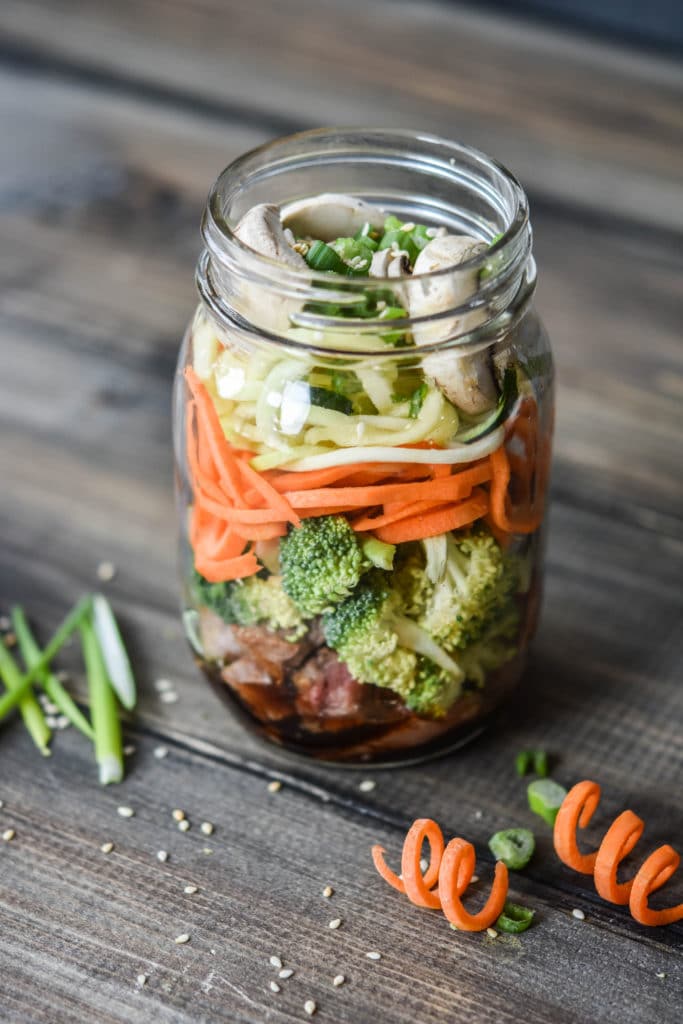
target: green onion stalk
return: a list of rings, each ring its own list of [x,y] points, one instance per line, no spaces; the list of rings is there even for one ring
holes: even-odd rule
[[[44,756],[49,756],[51,752],[48,745],[51,737],[51,733],[39,704],[34,695],[27,689],[22,692],[22,673],[14,658],[6,648],[4,643],[0,640],[0,675],[8,691],[8,695],[16,696],[19,710],[25,725],[36,746]]]
[[[90,617],[82,618],[79,626],[89,690],[91,715],[95,737],[94,743],[96,759],[99,767],[99,782],[104,785],[121,781],[124,773],[121,726],[119,719],[116,698],[107,673],[101,648]]]

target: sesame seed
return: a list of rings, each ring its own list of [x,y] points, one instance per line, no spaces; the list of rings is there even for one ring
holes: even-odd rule
[[[437,228],[433,227],[428,227],[425,232],[426,236],[431,239],[435,238],[437,235]]]
[[[329,929],[335,930],[339,928],[342,924],[342,918],[337,918],[330,921],[328,925]]]
[[[293,969],[289,968],[285,968],[280,970],[278,976],[281,979],[285,980],[291,978],[295,973]]]
[[[124,755],[128,756],[132,756],[136,751],[136,747],[131,744],[124,746],[123,751]]]
[[[154,757],[158,759],[163,759],[167,757],[168,753],[168,748],[161,746],[157,746],[154,750]]]
[[[665,972],[656,972],[656,977],[659,979],[663,979],[667,976]]]
[[[58,730],[64,730],[70,726],[70,722],[69,718],[65,715],[58,715],[55,721],[55,725]]]
[[[474,813],[474,818],[478,820],[480,820],[483,816],[483,812],[480,810],[476,810]]]
[[[273,967],[277,969],[281,969],[283,965],[279,956],[274,955],[269,958],[269,964]]]
[[[117,809],[117,813],[124,818],[131,818],[135,815],[135,811],[131,807],[125,806],[119,806]]]
[[[358,787],[361,792],[369,792],[373,791],[376,787],[376,782],[370,779],[362,780]]]
[[[421,858],[420,863],[420,869],[423,874],[426,872],[429,866],[429,862],[424,858]]]
[[[365,954],[367,958],[373,961],[379,961],[382,957],[380,952],[374,951],[370,951]]]
[[[14,829],[9,828],[2,833],[2,837],[4,841],[8,842],[14,839],[16,834]]]
[[[187,819],[183,819],[178,822],[178,829],[182,832],[188,832],[191,826],[190,823]]]
[[[415,224],[412,222],[407,222],[402,225],[401,230],[406,232],[410,232],[415,230]]]
[[[342,985],[345,981],[345,977],[343,974],[339,974],[335,976],[332,983],[334,987],[338,987]]]
[[[53,730],[57,728],[57,718],[54,716],[46,715],[45,722],[48,728]]]
[[[112,852],[114,848],[114,842],[104,842],[100,847],[101,853],[108,854]]]
[[[139,974],[136,980],[138,985],[142,987],[147,983],[148,977],[146,974]]]
[[[572,909],[572,916],[579,920],[585,920],[585,915],[584,911],[578,908]]]
[[[8,631],[11,627],[11,621],[9,617],[5,616],[0,616],[0,631]]]
[[[158,860],[163,863],[167,862],[169,855],[167,851],[163,850],[159,850],[156,855]]]
[[[196,894],[198,891],[198,887],[195,885],[186,885],[184,888],[184,893],[190,895]]]
[[[214,852],[213,851],[212,849],[208,847],[204,847],[202,852],[206,855],[210,855]]]
[[[472,875],[470,882],[472,884],[478,883],[480,879],[478,875]]]
[[[317,1008],[316,1003],[312,1000],[307,1000],[304,1004],[304,1009],[306,1013],[310,1016],[315,1015]]]
[[[59,709],[57,705],[48,700],[43,703],[43,708],[46,714],[46,715],[50,715],[55,716],[59,714]]]
[[[174,809],[172,812],[173,819],[177,822],[184,820],[186,816],[184,811],[180,809]]]
[[[178,702],[179,698],[178,694],[173,691],[168,691],[160,694],[160,700],[164,703],[169,704],[173,704]]]
[[[279,780],[273,780],[269,782],[267,788],[269,793],[275,793],[279,792],[282,787],[282,782]]]
[[[495,939],[498,937],[498,933],[495,928],[490,927],[486,929],[486,933],[491,939]]]
[[[208,822],[201,822],[200,829],[202,833],[208,836],[214,832],[214,827],[212,823]]]
[[[169,680],[165,678],[160,678],[153,683],[154,687],[159,693],[164,692],[171,691],[173,688],[173,683]]]
[[[191,937],[188,933],[183,933],[179,935],[174,939],[175,944],[181,945],[189,942]]]
[[[103,561],[97,566],[96,573],[99,580],[103,582],[108,582],[112,580],[116,574],[116,567],[109,561]]]
[[[322,891],[323,897],[328,898],[332,896],[334,891],[331,886],[327,885]]]
[[[270,981],[270,987],[271,991],[275,993],[279,993],[281,990],[280,986],[274,981]]]

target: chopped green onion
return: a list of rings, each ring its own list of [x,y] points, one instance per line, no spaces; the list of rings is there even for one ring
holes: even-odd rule
[[[349,269],[336,251],[324,242],[316,240],[311,245],[306,254],[305,258],[310,268],[317,271],[332,272],[345,275]]]
[[[509,901],[506,901],[503,912],[497,920],[495,924],[495,928],[502,932],[510,934],[518,934],[528,929],[532,923],[535,913],[535,911]]]
[[[69,720],[78,729],[92,741],[94,737],[94,732],[90,723],[54,674],[45,669],[39,673],[37,681],[42,687],[49,698]],[[33,636],[22,608],[14,607],[11,614],[13,626],[22,656],[26,665],[30,669],[39,661],[41,653],[40,649]]]
[[[48,667],[50,663],[70,636],[79,626],[84,617],[89,614],[92,606],[92,599],[89,595],[80,600],[63,621],[34,664],[22,677],[17,689],[6,693],[0,698],[0,721],[17,705],[33,683],[44,669]]]
[[[522,777],[529,773],[532,762],[532,751],[528,750],[522,750],[515,756],[515,767],[518,775]]]
[[[546,752],[542,750],[533,751],[533,769],[536,774],[543,777],[547,777],[549,771],[548,756]]]
[[[27,691],[24,695],[18,698],[18,706],[24,723],[34,743],[44,756],[50,756],[50,751],[48,745],[51,737],[51,733],[39,704],[33,694]],[[15,694],[19,691],[22,683],[22,674],[15,660],[0,639],[0,675],[9,692]]]
[[[104,785],[121,781],[123,777],[123,758],[121,729],[116,702],[116,696],[108,678],[102,653],[95,631],[89,618],[84,618],[80,624],[82,647],[89,687],[91,713],[95,737],[94,743],[96,759],[98,763],[100,783]]]
[[[356,233],[354,237],[356,240],[360,240],[364,239],[372,242],[377,243],[380,233],[377,229],[373,227],[369,221],[366,221],[360,229]],[[375,243],[375,248],[377,247]]]
[[[409,411],[409,417],[415,419],[418,417],[429,389],[427,382],[423,381],[413,393],[410,398]]]
[[[93,625],[102,654],[107,675],[118,698],[125,708],[131,710],[136,704],[136,688],[131,666],[111,605],[103,595],[95,595],[93,599]]]
[[[379,320],[406,319],[409,315],[407,310],[399,306],[387,306],[379,313]],[[405,331],[395,330],[397,331],[388,331],[382,333],[382,340],[387,344],[396,346],[405,342]]]
[[[535,850],[535,839],[533,834],[530,830],[523,828],[512,828],[497,832],[490,839],[488,843],[490,849],[494,856],[512,870],[520,870],[528,864]]]
[[[530,809],[544,819],[549,825],[553,826],[558,812],[563,801],[567,794],[566,789],[551,779],[543,778],[530,783],[527,790],[528,800]]]

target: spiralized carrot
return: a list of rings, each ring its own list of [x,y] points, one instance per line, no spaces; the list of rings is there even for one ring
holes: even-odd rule
[[[598,851],[595,863],[594,879],[596,890],[603,899],[618,905],[628,905],[633,883],[632,879],[622,883],[617,882],[617,871],[620,863],[637,844],[644,830],[644,821],[627,809],[618,816],[607,831]]]
[[[555,820],[553,837],[555,850],[561,861],[579,873],[593,874],[597,853],[583,854],[579,851],[576,841],[576,827],[587,828],[599,803],[601,790],[599,784],[588,779],[575,785],[569,792],[563,801]]]
[[[442,909],[449,921],[463,931],[480,931],[490,926],[502,913],[508,893],[508,873],[505,864],[497,862],[491,894],[484,907],[476,914],[471,914],[463,907],[461,899],[472,879],[475,866],[475,854],[473,845],[461,838],[451,840],[445,850],[441,829],[432,819],[424,818],[415,820],[404,840],[401,865],[402,875],[398,876],[386,865],[384,848],[378,845],[372,847],[373,862],[380,876],[391,886],[408,897],[415,905],[431,909]],[[426,839],[430,849],[430,860],[426,871],[422,874],[421,863],[422,847]]]
[[[620,883],[617,879],[618,866],[636,846],[644,830],[644,822],[630,810],[625,810],[613,822],[603,838],[598,850],[590,854],[580,854],[576,842],[576,826],[585,828],[589,823],[600,801],[600,786],[592,781],[586,780],[574,786],[564,799],[556,818],[554,828],[554,844],[558,857],[568,866],[581,873],[594,874],[595,889],[603,899],[618,905],[629,904],[631,914],[639,923],[650,926],[665,925],[683,919],[683,904],[663,910],[650,910],[647,896],[665,884],[678,868],[680,857],[672,847],[667,845],[661,847],[648,857],[633,879]]]
[[[660,926],[675,923],[683,919],[683,903],[665,909],[655,910],[649,907],[648,902],[649,895],[662,887],[676,871],[680,863],[680,854],[666,843],[653,852],[642,865],[636,875],[632,885],[629,902],[630,911],[635,920],[646,926]]]
[[[466,910],[462,903],[461,897],[472,879],[475,867],[475,852],[472,844],[461,838],[455,838],[449,842],[443,856],[439,878],[439,895],[443,911],[450,923],[460,930],[472,932],[482,931],[491,926],[503,912],[508,892],[508,869],[502,861],[497,861],[492,889],[484,907],[477,914],[472,914]]]
[[[489,506],[488,495],[480,489],[476,489],[468,500],[420,514],[401,521],[375,530],[376,536],[382,541],[395,544],[434,536],[467,526],[485,515]]]

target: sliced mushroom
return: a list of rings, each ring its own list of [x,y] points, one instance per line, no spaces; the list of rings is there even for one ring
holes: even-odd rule
[[[273,204],[260,204],[251,208],[242,218],[233,232],[243,243],[262,255],[269,257],[296,269],[306,269],[307,265],[302,256],[292,248],[286,231],[282,223],[279,208]]]
[[[465,304],[476,293],[478,284],[478,270],[472,270],[451,275],[445,274],[431,280],[420,280],[420,276],[462,264],[487,249],[487,244],[468,236],[445,235],[433,238],[417,257],[413,271],[413,278],[407,286],[410,317],[421,317],[448,311]],[[423,361],[424,370],[437,384],[454,404],[467,413],[476,414],[492,409],[499,397],[487,350],[457,357],[453,350],[427,355]],[[486,313],[479,310],[440,319],[435,322],[413,325],[413,337],[418,346],[436,343],[473,329],[486,319]]]
[[[279,208],[272,204],[260,204],[251,208],[242,218],[235,229],[235,235],[247,246],[261,255],[269,257],[295,270],[308,270],[307,265],[303,257],[292,248],[287,231],[282,225]],[[234,297],[235,308],[252,324],[276,333],[284,333],[291,325],[291,316],[301,308],[301,303],[278,294],[276,288],[269,294],[264,294],[264,287],[242,280],[239,285],[239,292]]]
[[[395,278],[408,273],[409,269],[409,261],[407,253],[399,250],[394,250],[390,248],[374,251],[368,273],[370,277],[379,278]]]
[[[355,197],[343,194],[325,193],[286,204],[282,209],[282,223],[299,237],[309,237],[328,242],[338,238],[351,236],[361,229],[368,221],[373,228],[382,230],[385,216],[379,208]]]

